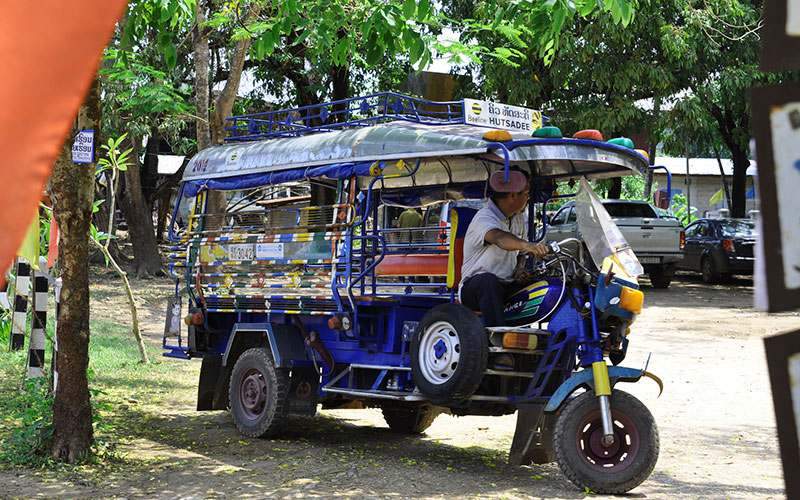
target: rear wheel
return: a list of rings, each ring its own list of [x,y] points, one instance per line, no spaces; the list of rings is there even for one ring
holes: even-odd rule
[[[714,260],[711,256],[707,256],[703,258],[701,265],[702,278],[704,282],[711,284],[721,282],[726,276],[718,271],[717,266]]]
[[[450,402],[461,401],[470,397],[478,387],[486,370],[488,351],[488,337],[479,318],[465,307],[459,304],[442,304],[428,311],[423,318],[411,343],[411,360],[413,380],[421,392],[435,403],[445,405]]]
[[[603,432],[598,400],[593,392],[586,392],[566,403],[556,421],[554,439],[555,454],[559,466],[568,479],[581,489],[588,488],[597,493],[610,494],[620,494],[630,491],[649,477],[657,462],[659,451],[659,437],[655,422],[650,412],[638,399],[627,393],[615,390],[611,398],[612,417],[615,440],[611,446],[604,446],[602,442]]]
[[[419,406],[397,407],[383,407],[382,410],[385,421],[391,430],[397,433],[406,434],[420,434],[430,427],[436,418],[441,412],[439,408],[429,405],[423,405]]]
[[[262,437],[274,434],[279,431],[286,418],[288,405],[287,400],[289,385],[289,377],[288,370],[276,368],[269,352],[264,348],[251,348],[244,352],[235,363],[229,383],[229,397],[231,413],[235,424],[240,433],[249,437]]]
[[[665,266],[657,266],[648,270],[648,275],[653,287],[659,289],[665,289],[669,287],[674,275],[674,271],[671,267]]]

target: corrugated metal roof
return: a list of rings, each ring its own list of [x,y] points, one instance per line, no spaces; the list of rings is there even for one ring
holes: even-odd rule
[[[374,126],[294,137],[221,145],[205,149],[192,158],[186,169],[183,180],[188,181],[270,173],[294,169],[345,163],[350,164],[383,160],[467,156],[490,158],[495,161],[502,161],[502,153],[497,150],[489,151],[490,143],[481,138],[488,129],[466,125],[425,125],[402,122],[395,122]],[[641,173],[648,168],[645,159],[633,150],[611,144],[572,139],[533,139],[523,134],[512,134],[514,140],[534,141],[509,151],[510,162],[537,161],[539,175],[566,176],[591,175],[597,177]]]

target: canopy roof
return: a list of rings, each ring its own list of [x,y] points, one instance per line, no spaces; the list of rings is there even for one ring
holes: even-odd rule
[[[475,161],[504,164],[504,146],[508,153],[509,163],[533,162],[531,166],[535,175],[551,177],[606,177],[645,172],[648,165],[645,158],[633,150],[604,142],[575,139],[535,139],[519,134],[512,134],[514,140],[499,145],[481,138],[488,129],[466,125],[428,125],[400,122],[393,122],[361,128],[340,130],[297,137],[272,139],[254,142],[226,144],[205,149],[192,158],[185,171],[183,180],[195,184],[214,179],[232,178],[264,179],[264,183],[272,183],[272,178],[287,180],[285,175],[272,176],[280,171],[294,178],[325,176],[335,178],[345,175],[363,175],[364,165],[372,162],[399,159],[472,157]]]

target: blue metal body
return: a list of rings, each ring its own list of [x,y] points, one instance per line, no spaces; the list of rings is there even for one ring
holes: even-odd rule
[[[171,264],[169,271],[183,279],[191,307],[204,312],[204,324],[193,331],[194,341],[164,344],[166,357],[221,356],[223,368],[229,366],[241,347],[264,341],[278,367],[319,369],[321,376],[317,395],[320,401],[343,394],[364,399],[387,397],[414,398],[408,345],[425,313],[435,306],[456,301],[456,292],[442,281],[433,283],[387,282],[375,271],[387,256],[410,254],[409,245],[399,246],[387,242],[391,230],[377,226],[378,208],[373,188],[388,177],[377,174],[359,194],[358,212],[339,243],[338,261],[331,264],[307,264],[308,269],[321,269],[323,265],[331,270],[330,298],[308,298],[292,304],[280,296],[270,296],[270,311],[254,311],[234,299],[233,306],[224,306],[215,294],[204,297],[195,293],[196,279],[189,265],[183,274]],[[540,348],[528,382],[518,390],[479,405],[511,409],[520,404],[538,402],[558,407],[567,395],[587,382],[588,367],[604,358],[594,286],[549,280],[522,291],[511,301],[507,311],[519,325],[547,320],[547,335]],[[322,132],[392,120],[403,120],[432,125],[463,123],[462,102],[433,103],[391,93],[386,93],[312,106],[229,118],[232,142]],[[487,148],[501,152],[506,173],[509,168],[509,153],[518,147],[577,144],[638,157],[638,153],[626,148],[603,142],[571,139],[529,139],[489,144]],[[333,361],[333,366],[294,330],[297,320],[320,341]],[[328,320],[337,315],[347,317],[351,328],[334,327]],[[612,368],[612,380],[634,378],[626,369]],[[191,245],[185,249],[187,263],[198,258],[199,250]],[[440,245],[430,245],[425,254],[448,254]],[[541,202],[552,198],[552,192],[541,192],[531,200]],[[420,167],[419,159],[404,176],[412,176]],[[378,289],[394,288],[395,292],[378,296]],[[374,166],[382,170],[385,165],[379,162]],[[171,240],[178,240],[170,227]],[[434,103],[442,108],[431,112]],[[172,220],[177,220],[177,204]],[[351,119],[356,112],[362,117]],[[574,373],[577,366],[585,369]]]

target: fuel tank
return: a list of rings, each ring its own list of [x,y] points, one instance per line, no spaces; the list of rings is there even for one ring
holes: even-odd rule
[[[557,306],[562,293],[563,283],[561,279],[553,278],[547,278],[535,282],[514,293],[506,302],[504,313],[506,323],[510,326],[518,326],[528,324],[542,320]]]

